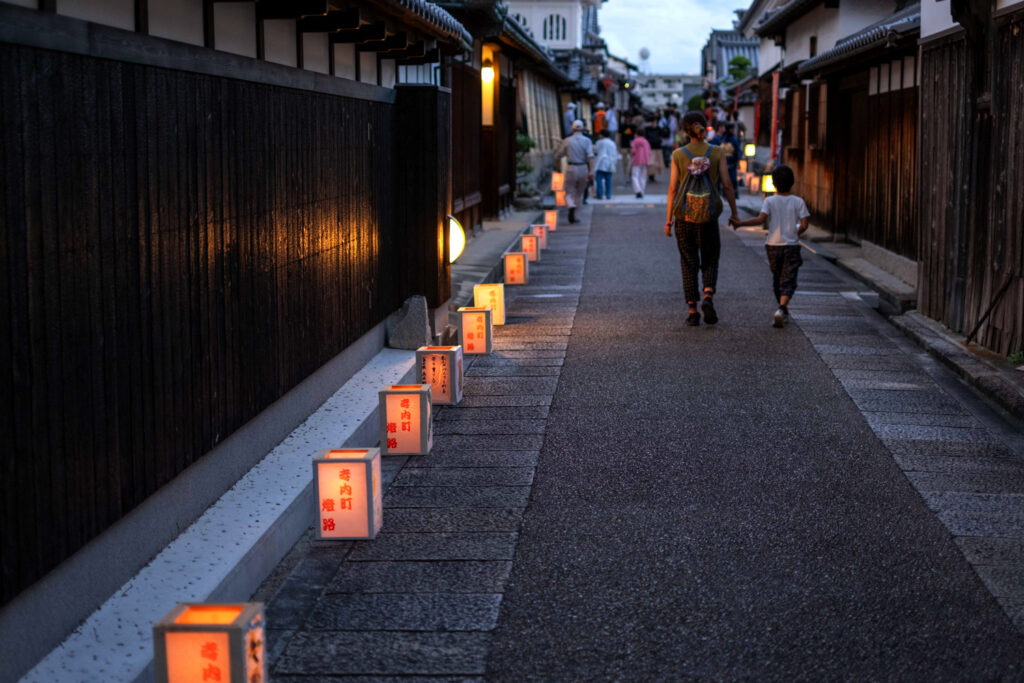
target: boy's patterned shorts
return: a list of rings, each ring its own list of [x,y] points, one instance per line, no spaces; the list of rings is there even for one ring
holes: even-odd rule
[[[786,245],[782,246],[766,245],[765,247],[773,279],[773,288],[777,300],[782,296],[792,297],[796,289],[798,271],[803,262],[800,245]]]

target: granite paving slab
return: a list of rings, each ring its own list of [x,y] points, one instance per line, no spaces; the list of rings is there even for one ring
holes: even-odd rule
[[[493,395],[480,395],[470,394],[464,396],[459,406],[464,408],[477,407],[492,407],[509,406],[514,407],[551,406],[552,395],[546,394]]]
[[[395,481],[395,486],[454,487],[503,486],[528,486],[532,483],[534,467],[481,468],[473,467],[446,467],[422,468],[406,467]]]
[[[945,456],[925,454],[921,455],[893,453],[896,463],[906,472],[935,472],[958,473],[986,472],[1010,474],[1021,471],[1021,466],[1014,458],[994,458],[963,456]]]
[[[545,429],[546,421],[542,419],[465,419],[441,421],[434,424],[434,435],[502,435],[525,434],[543,434]]]
[[[474,378],[465,378],[464,391],[472,394],[476,397],[487,396],[515,396],[545,394],[553,395],[558,382],[558,377],[520,377],[498,378]]]
[[[864,412],[865,417],[870,425],[907,425],[938,426],[973,429],[982,429],[981,423],[969,414],[951,414],[941,415],[902,413]]]
[[[485,674],[488,634],[479,632],[449,633],[410,633],[387,631],[351,632],[309,631],[296,634],[275,668],[275,675],[308,674],[379,674],[383,675],[406,674],[430,675]]]
[[[501,597],[500,593],[482,594],[442,593],[337,593],[326,595],[321,599],[305,625],[306,631],[359,631],[370,630],[393,631],[484,631],[492,629],[496,623]]]
[[[558,376],[560,372],[560,366],[526,366],[518,364],[509,364],[496,366],[476,365],[465,372],[465,377],[529,377]]]
[[[476,468],[491,467],[497,468],[508,467],[534,467],[539,457],[539,451],[531,451],[525,450],[517,451],[472,449],[468,450],[435,450],[427,457],[418,459],[414,466],[418,468],[445,467],[472,467]]]
[[[955,540],[967,559],[973,564],[978,565],[1001,566],[1024,566],[1024,540],[996,538],[972,537],[959,537]]]
[[[1006,445],[999,443],[957,442],[926,440],[887,439],[883,439],[883,443],[895,455],[924,455],[940,457],[979,458],[991,458],[995,459],[1014,458],[1014,453]]]
[[[959,472],[955,473],[943,472],[906,472],[907,476],[919,491],[947,491],[977,493],[1017,493],[1024,494],[1024,466],[1014,472],[1010,471],[994,472]]]
[[[870,423],[874,432],[881,437],[887,439],[932,440],[936,441],[951,442],[997,443],[996,439],[988,430],[981,428],[967,428],[927,425],[889,424]],[[955,415],[950,417],[959,417]]]
[[[447,487],[393,486],[384,496],[385,507],[396,508],[404,507],[411,508],[446,508],[450,507],[487,508],[525,507],[529,496],[529,486],[485,486]]]
[[[514,420],[533,419],[543,419],[547,417],[550,410],[549,406],[499,407],[494,408],[466,407],[462,405],[446,407],[438,411],[434,416],[435,422],[450,421],[477,420],[491,420],[510,419]]]
[[[523,508],[396,508],[388,511],[384,529],[389,533],[452,533],[475,532],[518,532],[521,523],[523,512]]]
[[[474,435],[440,434],[435,437],[434,444],[440,450],[483,450],[497,446],[509,450],[539,450],[543,442],[543,434],[502,434],[500,439],[495,439],[495,435]],[[457,423],[444,423],[448,424],[459,424]]]
[[[371,543],[361,543],[355,546],[346,560],[352,562],[364,561],[467,560],[489,561],[496,560],[512,560],[517,534],[509,532],[425,532],[407,533],[383,532]]]
[[[326,589],[326,593],[412,593],[445,594],[465,593],[482,594],[498,594],[503,590],[512,566],[509,561],[393,561],[389,562],[353,562],[344,564]]]
[[[497,368],[506,367],[561,367],[564,363],[564,353],[555,357],[546,358],[542,357],[512,358],[493,356],[495,355],[481,356],[477,357],[472,365],[476,368],[482,368],[493,367]]]

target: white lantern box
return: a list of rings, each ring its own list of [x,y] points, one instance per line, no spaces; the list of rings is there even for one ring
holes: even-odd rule
[[[431,400],[433,405],[456,405],[462,400],[463,351],[461,346],[424,346],[416,350],[416,361],[421,383],[431,385]]]
[[[563,207],[567,206],[566,193],[563,189],[562,191],[556,191],[556,206]]]
[[[530,262],[540,262],[540,249],[539,240],[537,236],[533,234],[523,234],[521,237],[521,244],[522,252],[526,254]]]
[[[392,385],[379,392],[381,428],[381,450],[384,454],[427,455],[432,447],[432,421],[431,388],[429,384],[416,385]]]
[[[509,285],[524,285],[528,283],[529,277],[529,260],[527,256],[524,252],[507,252],[504,256],[504,284]]]
[[[220,681],[224,683],[248,683],[267,680],[265,658],[263,604],[257,603],[214,604],[191,603],[179,603],[154,626],[154,678],[159,683],[192,683],[206,681]]]
[[[474,306],[478,308],[489,307],[491,310],[491,320],[493,325],[505,325],[505,312],[504,285],[501,283],[486,283],[473,286],[474,296]]]
[[[552,173],[551,186],[551,191],[560,191],[564,190],[564,182],[565,178],[564,173],[556,171]]]
[[[318,518],[317,535],[320,540],[362,540],[375,538],[382,524],[381,452],[379,448],[360,448],[356,449],[324,449],[313,459],[314,485]]]
[[[457,311],[460,315],[460,343],[465,354],[490,354],[493,348],[492,311],[490,307],[462,307]]]
[[[547,226],[548,224],[549,231],[553,232],[557,230],[558,214],[557,210],[544,210],[544,221]]]
[[[548,245],[547,235],[548,233],[548,226],[545,224],[535,224],[530,227],[530,233],[537,237],[540,250],[547,249]]]

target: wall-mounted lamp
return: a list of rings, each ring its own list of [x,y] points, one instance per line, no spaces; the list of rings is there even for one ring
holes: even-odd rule
[[[494,79],[494,69],[492,60],[488,58],[483,60],[481,71],[481,78],[483,82],[488,83],[492,82]]]
[[[466,241],[465,232],[460,222],[453,215],[448,215],[449,243],[449,262],[454,263],[459,257],[464,249]]]

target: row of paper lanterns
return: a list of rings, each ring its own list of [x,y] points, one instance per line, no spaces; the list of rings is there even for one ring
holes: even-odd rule
[[[374,539],[382,527],[381,454],[428,455],[433,442],[432,413],[433,405],[457,405],[462,399],[463,355],[490,354],[493,348],[493,326],[505,324],[504,285],[525,285],[529,279],[529,263],[540,261],[541,251],[547,247],[548,232],[557,228],[557,211],[545,211],[545,223],[532,225],[520,238],[520,249],[503,254],[505,282],[475,285],[473,306],[457,309],[461,319],[459,346],[424,346],[415,352],[420,384],[391,385],[379,391],[380,448],[323,449],[313,460],[313,488],[318,521],[317,538],[327,541]],[[154,674],[159,683],[206,681],[242,682],[267,681],[263,603],[210,604],[206,603],[180,603],[154,626]]]

